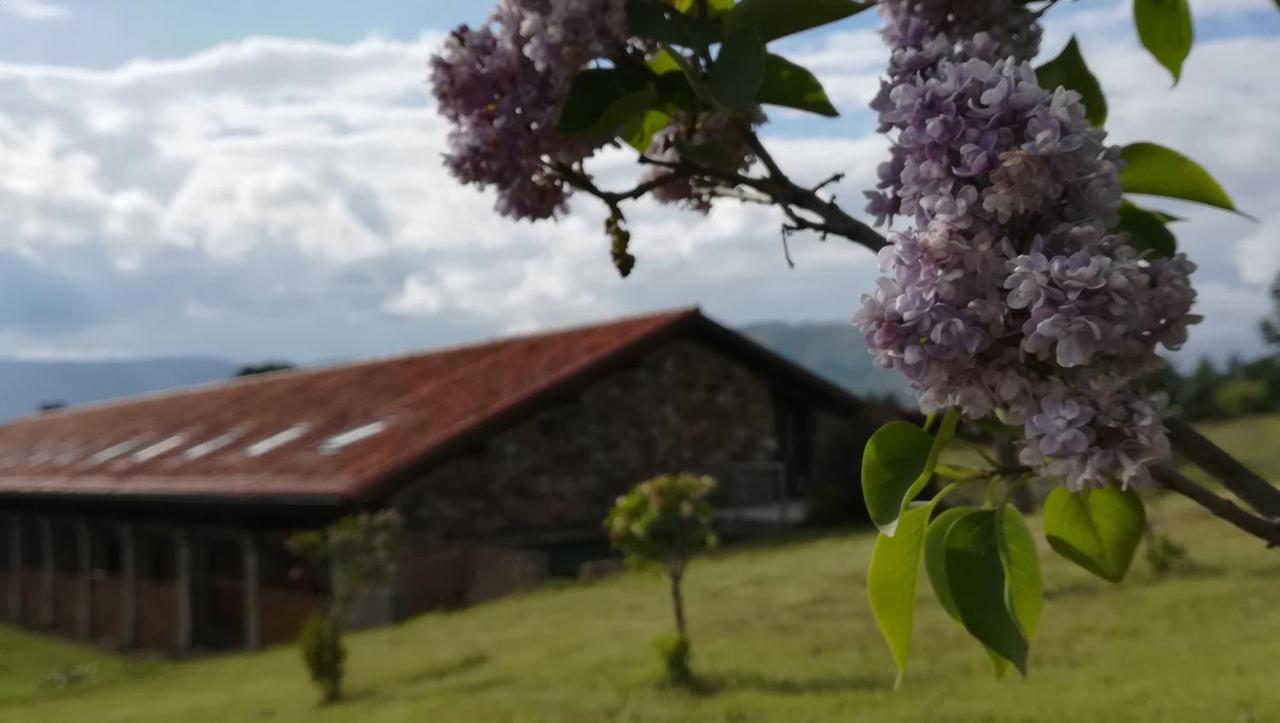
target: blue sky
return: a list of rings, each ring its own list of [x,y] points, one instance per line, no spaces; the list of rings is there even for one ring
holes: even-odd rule
[[[0,0],[0,355],[71,356],[207,353],[242,359],[276,357],[309,360],[383,353],[691,303],[732,324],[760,320],[847,320],[876,274],[871,255],[839,243],[793,238],[794,271],[783,260],[772,210],[726,205],[703,218],[648,203],[631,214],[639,265],[631,279],[619,280],[610,266],[598,208],[582,200],[558,224],[516,224],[494,216],[491,195],[453,183],[439,164],[448,128],[436,114],[425,82],[427,59],[443,33],[460,22],[481,21],[489,6],[481,0],[257,0]],[[1193,0],[1199,40],[1179,87],[1136,45],[1125,1],[1080,0],[1050,14],[1046,24],[1045,57],[1077,33],[1108,94],[1116,143],[1153,139],[1204,161],[1260,224],[1182,204],[1161,204],[1189,218],[1179,231],[1195,262],[1206,323],[1195,331],[1186,355],[1260,352],[1255,321],[1266,311],[1265,284],[1280,266],[1280,190],[1272,181],[1279,160],[1280,94],[1260,69],[1280,66],[1280,15],[1270,0]],[[859,199],[885,149],[865,105],[885,59],[872,12],[828,30],[785,42],[781,49],[816,72],[845,115],[831,122],[776,111],[768,132],[778,155],[801,180],[846,171],[840,198]],[[604,177],[621,184],[638,172],[624,156],[604,154],[597,163]]]

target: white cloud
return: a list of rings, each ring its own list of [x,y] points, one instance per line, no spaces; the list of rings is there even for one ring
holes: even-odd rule
[[[425,60],[439,36],[429,34],[408,43],[375,37],[346,45],[274,38],[250,38],[172,60],[138,60],[105,70],[0,63],[0,344],[11,349],[108,349],[308,358],[370,353],[694,302],[732,323],[762,318],[847,319],[876,272],[872,255],[845,242],[800,236],[790,240],[796,270],[785,265],[775,210],[727,202],[705,217],[645,202],[627,210],[638,264],[631,278],[620,280],[610,263],[601,210],[588,199],[574,199],[573,213],[556,224],[514,223],[493,214],[491,195],[456,183],[439,163],[449,127],[435,114],[425,82]],[[1178,88],[1136,47],[1120,6],[1094,5],[1050,25],[1054,34],[1094,27],[1085,50],[1108,90],[1117,140],[1151,139],[1182,149],[1205,162],[1248,208],[1264,213],[1280,203],[1268,179],[1280,156],[1269,137],[1280,107],[1262,75],[1238,70],[1280,64],[1274,37],[1201,41]],[[853,30],[827,34],[788,51],[820,76],[846,114],[836,122],[795,121],[782,112],[768,143],[799,182],[815,183],[836,171],[849,175],[830,189],[856,210],[885,148],[863,106],[876,87],[885,51],[874,32]],[[1225,215],[1180,207],[1191,219],[1179,229],[1186,247],[1201,265],[1206,312],[1234,317],[1203,337],[1224,348],[1250,343],[1251,310],[1263,277],[1280,264],[1265,234],[1279,219],[1259,227]],[[609,185],[622,185],[639,171],[623,152],[610,152],[593,161]]]
[[[70,17],[70,12],[62,5],[44,0],[0,0],[0,11],[26,20],[43,21],[62,19]]]

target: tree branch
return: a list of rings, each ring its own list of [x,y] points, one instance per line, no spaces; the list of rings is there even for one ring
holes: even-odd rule
[[[785,245],[786,234],[801,230],[812,230],[824,236],[838,236],[876,251],[889,245],[888,240],[874,229],[849,215],[832,199],[824,199],[818,192],[840,178],[838,173],[811,188],[800,186],[790,179],[751,128],[744,128],[744,134],[753,153],[765,168],[767,175],[757,176],[696,165],[685,160],[673,163],[641,156],[640,163],[667,168],[670,172],[623,192],[608,192],[597,188],[589,177],[570,168],[557,169],[568,174],[567,181],[602,200],[616,213],[623,201],[635,199],[664,184],[680,179],[700,177],[724,184],[720,194],[740,188],[750,189],[780,207],[789,220],[783,227],[784,253],[791,264]],[[1280,519],[1280,490],[1181,420],[1171,417],[1166,420],[1170,443],[1175,451],[1209,474],[1263,517],[1256,516],[1209,491],[1173,470],[1161,467],[1162,482],[1240,528],[1270,542],[1280,540],[1277,525],[1267,519]],[[812,214],[813,218],[801,215],[801,211]],[[757,199],[740,196],[743,201]]]
[[[1237,497],[1266,518],[1280,518],[1280,490],[1254,472],[1188,424],[1174,417],[1169,417],[1166,421],[1169,439],[1174,449],[1181,455],[1211,475]]]
[[[1176,470],[1163,466],[1157,466],[1152,469],[1152,476],[1164,486],[1192,500],[1216,516],[1226,521],[1239,529],[1268,543],[1268,547],[1280,547],[1280,523],[1270,521],[1251,513],[1200,485]]]

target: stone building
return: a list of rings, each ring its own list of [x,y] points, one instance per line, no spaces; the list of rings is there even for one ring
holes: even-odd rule
[[[291,640],[304,617],[324,604],[325,575],[303,576],[282,543],[291,531],[318,527],[354,511],[394,506],[404,514],[410,539],[397,586],[361,610],[364,623],[392,619],[433,607],[466,605],[529,587],[549,574],[573,573],[576,565],[604,552],[601,518],[618,493],[657,473],[686,470],[716,474],[722,482],[716,507],[729,534],[796,521],[824,439],[846,439],[869,410],[848,393],[690,309],[584,327],[352,364],[283,372],[109,403],[50,411],[0,427],[0,617],[110,645],[180,652],[252,647]],[[853,470],[842,484],[857,485]]]

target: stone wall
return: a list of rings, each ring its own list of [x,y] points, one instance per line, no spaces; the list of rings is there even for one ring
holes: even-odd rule
[[[440,540],[474,541],[535,539],[599,534],[602,518],[617,496],[638,482],[655,474],[774,459],[777,447],[773,402],[769,383],[707,347],[691,342],[674,342],[654,352],[636,366],[618,371],[583,391],[575,401],[545,411],[490,439],[484,450],[452,460],[405,489],[395,500],[412,529]]]

